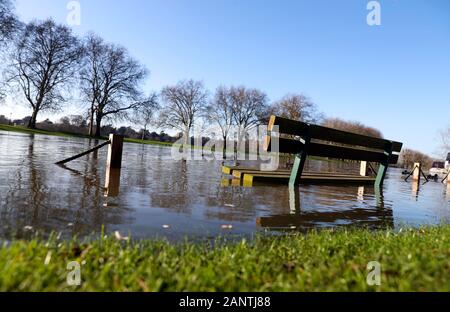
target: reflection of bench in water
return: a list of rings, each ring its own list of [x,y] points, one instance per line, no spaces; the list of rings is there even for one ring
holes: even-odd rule
[[[297,155],[292,170],[261,171],[249,168],[238,168],[224,167],[222,172],[230,174],[239,179],[247,186],[251,186],[254,182],[287,183],[293,186],[302,183],[310,183],[369,184],[374,184],[378,187],[382,186],[389,164],[396,164],[402,147],[402,143],[348,132],[274,116],[271,116],[268,128],[270,134],[265,138],[264,147],[265,151]],[[379,168],[376,177],[366,176],[365,172],[360,176],[347,174],[308,172],[303,172],[307,156],[312,156],[360,161],[364,164],[370,162],[379,163]]]
[[[325,207],[329,206],[333,207],[333,202],[335,202],[335,198],[332,194],[341,190],[349,204],[352,202],[352,198],[356,197],[357,201],[362,202],[373,200],[375,201],[372,205],[368,206],[364,203],[364,208],[351,205],[348,207],[341,207],[337,210],[306,210],[301,208],[299,188],[289,188],[289,200],[290,212],[283,212],[272,215],[257,218],[256,223],[259,227],[271,229],[288,229],[293,228],[301,230],[321,226],[367,226],[373,228],[393,227],[393,214],[392,209],[385,207],[382,193],[380,189],[372,187],[344,187],[337,186],[333,187],[321,187],[322,195],[314,200],[315,204],[324,206]],[[327,198],[327,191],[331,191],[330,198]],[[343,199],[342,195],[339,199]]]
[[[318,225],[349,225],[354,226],[356,225],[378,227],[392,226],[393,222],[393,217],[391,209],[355,209],[340,211],[329,211],[325,212],[311,211],[302,212],[295,214],[276,215],[257,218],[256,223],[259,227],[274,229],[287,229],[294,226],[297,229],[305,229],[315,227]]]

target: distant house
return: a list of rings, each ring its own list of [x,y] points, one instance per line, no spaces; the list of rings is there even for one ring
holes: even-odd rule
[[[4,124],[6,125],[10,123],[10,120],[3,115],[0,115],[0,124]]]
[[[47,118],[47,119],[41,122],[41,124],[53,125],[54,124],[51,120]]]
[[[19,119],[13,120],[13,124],[17,126],[27,126],[29,122],[29,121],[31,118],[31,116],[27,116],[27,117],[22,118],[24,119]]]

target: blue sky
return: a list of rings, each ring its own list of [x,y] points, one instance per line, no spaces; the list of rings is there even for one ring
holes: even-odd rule
[[[316,0],[301,1],[213,0],[156,1],[142,0],[115,1],[109,0],[81,0],[81,25],[72,27],[80,35],[93,30],[106,39],[126,46],[134,56],[147,66],[151,73],[145,88],[157,91],[163,86],[188,78],[201,79],[212,92],[220,85],[243,85],[263,89],[273,101],[288,93],[303,93],[309,96],[326,116],[359,121],[382,130],[386,138],[403,141],[406,146],[430,153],[435,152],[438,145],[438,130],[450,124],[450,0],[381,0],[381,26],[368,26],[366,22],[368,0],[348,0],[344,1]],[[17,12],[24,21],[51,16],[64,24],[68,13],[66,0],[17,0]],[[23,112],[15,109],[16,115]]]

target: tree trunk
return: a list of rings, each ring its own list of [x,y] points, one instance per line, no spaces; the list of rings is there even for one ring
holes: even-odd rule
[[[93,135],[93,127],[94,111],[92,107],[91,106],[90,113],[89,130],[89,136],[92,137]]]
[[[237,166],[239,165],[238,158],[240,155],[240,151],[241,145],[245,136],[245,128],[241,129],[243,128],[239,127],[237,138],[236,147],[234,153],[234,158],[236,167]],[[245,161],[245,145],[244,146],[244,154],[243,156]],[[245,144],[245,140],[244,143]]]
[[[184,134],[184,145],[189,145],[191,144],[190,139],[190,129],[185,129]]]
[[[183,134],[184,139],[183,148],[183,160],[187,160],[189,155],[188,154],[191,150],[191,146],[190,133],[190,129],[188,128],[186,128]]]
[[[225,135],[223,135],[223,139],[222,154],[223,160],[226,160],[227,155],[226,150],[227,152],[227,136]]]
[[[184,145],[190,145],[190,139],[189,132],[187,131],[185,131],[184,136]]]
[[[101,118],[102,120],[101,116],[97,116],[96,119],[96,126],[95,137],[100,137],[101,135]]]
[[[142,137],[142,141],[144,141],[145,137],[146,129],[147,126],[145,124],[143,131]]]
[[[32,129],[36,129],[36,122],[38,111],[37,109],[34,109],[31,117],[28,123],[28,128]]]

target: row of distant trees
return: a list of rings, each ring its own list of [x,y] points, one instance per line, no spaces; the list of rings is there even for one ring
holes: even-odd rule
[[[273,113],[286,117],[311,122],[320,122],[321,118],[314,103],[302,94],[291,94],[276,102],[270,104],[266,94],[260,90],[241,86],[219,87],[212,98],[201,81],[185,80],[171,86],[166,86],[157,94],[153,92],[148,94],[143,91],[142,86],[148,74],[148,70],[130,55],[125,47],[106,42],[100,37],[92,33],[83,38],[76,37],[68,26],[56,24],[53,20],[35,21],[25,24],[17,20],[13,13],[13,7],[10,0],[0,0],[1,16],[1,37],[2,47],[6,52],[8,61],[3,76],[3,89],[7,95],[16,96],[17,100],[27,105],[30,109],[30,117],[26,126],[36,129],[38,117],[41,112],[49,112],[62,111],[76,91],[87,111],[88,134],[100,137],[103,121],[126,120],[142,127],[145,134],[148,126],[175,129],[182,133],[187,141],[194,125],[199,121],[215,125],[220,131],[222,138],[226,139],[232,126],[239,126],[244,132],[260,123],[267,121],[267,117]],[[349,129],[357,130],[359,125],[353,123]],[[346,122],[340,121],[338,126],[345,126]]]
[[[29,128],[50,127],[50,122],[37,123],[40,112],[61,112],[76,95],[86,111],[85,116],[76,116],[79,120],[72,124],[72,120],[61,121],[52,127],[70,126],[71,131],[83,130],[92,136],[101,136],[103,131],[112,131],[112,127],[103,125],[107,121],[126,121],[142,128],[139,132],[128,131],[128,135],[134,136],[140,132],[143,139],[147,137],[149,127],[164,129],[168,128],[178,130],[188,142],[193,126],[202,123],[214,125],[223,139],[227,139],[233,126],[237,126],[244,132],[259,124],[267,122],[268,117],[272,114],[307,122],[321,123],[326,126],[376,137],[383,137],[380,131],[357,122],[350,122],[335,118],[324,118],[310,98],[302,94],[289,94],[278,101],[270,102],[266,93],[258,89],[241,86],[218,87],[212,97],[201,81],[183,80],[174,85],[164,87],[159,93],[153,92],[146,93],[142,88],[149,71],[138,61],[131,56],[125,47],[107,42],[93,32],[82,38],[75,36],[69,27],[56,23],[51,19],[26,23],[19,21],[13,13],[13,3],[9,0],[0,0],[0,48],[5,58],[6,65],[2,78],[2,96],[14,96],[19,103],[23,103],[30,108],[30,117],[26,120]]]
[[[429,168],[433,163],[433,158],[428,155],[416,150],[411,149],[407,148],[403,148],[400,156],[399,163],[402,167],[407,168],[412,168],[416,162],[421,163],[425,168]],[[439,144],[435,154],[438,155],[438,160],[442,161],[447,158],[450,153],[450,125],[445,128],[439,131],[439,140],[437,143]]]
[[[86,134],[88,127],[88,121],[84,116],[78,115],[72,115],[63,117],[55,123],[47,119],[37,124],[40,129],[50,131],[71,133],[78,134]],[[111,125],[104,125],[101,130],[102,135],[106,135],[109,133],[114,133],[122,135],[129,138],[166,142],[174,142],[181,138],[181,133],[176,136],[171,136],[164,132],[157,133],[142,129],[138,131],[129,126],[124,126],[116,128]],[[431,157],[419,151],[407,148],[403,148],[400,155],[398,166],[404,168],[413,168],[415,162],[420,162],[424,168],[429,168],[434,161]],[[360,130],[367,129],[363,134],[370,135],[379,134],[378,130],[358,124],[351,122],[341,124],[341,120],[331,119],[326,121],[327,126],[340,127],[344,130],[349,131],[354,131],[358,125]],[[26,117],[22,119],[12,120],[3,115],[0,115],[0,124],[7,124],[26,125],[31,117]],[[450,151],[450,146],[446,146],[443,150]],[[450,131],[450,127],[449,129],[445,131]],[[448,136],[443,137],[448,138]]]
[[[433,159],[429,156],[419,151],[411,149],[405,148],[401,150],[401,152],[399,160],[399,165],[403,168],[413,168],[415,163],[421,163],[421,165],[425,168],[430,168],[433,162]]]
[[[83,38],[76,37],[68,26],[56,24],[53,20],[35,21],[25,24],[15,18],[11,1],[7,0],[0,0],[1,38],[2,48],[7,60],[7,64],[3,74],[3,94],[17,96],[18,101],[25,103],[31,111],[28,127],[36,128],[39,113],[61,111],[76,91],[88,108],[89,122],[89,134],[99,136],[104,119],[122,119],[129,118],[129,112],[152,110],[156,107],[155,94],[145,95],[141,87],[148,73],[147,69],[130,55],[126,48],[106,42],[96,34],[90,34]]]
[[[54,132],[59,132],[82,135],[86,135],[89,129],[88,120],[85,116],[79,115],[68,115],[70,116],[65,116],[54,122],[48,119],[38,122],[36,125],[38,129]],[[112,124],[106,124],[101,127],[101,135],[106,136],[111,133],[119,134],[129,138],[144,140],[158,141],[172,143],[180,139],[180,135],[171,136],[163,131],[158,132],[141,129],[137,131],[133,128],[129,126],[114,127]],[[29,122],[31,115],[20,119],[11,119],[4,115],[0,115],[0,125],[7,125],[26,126]]]

